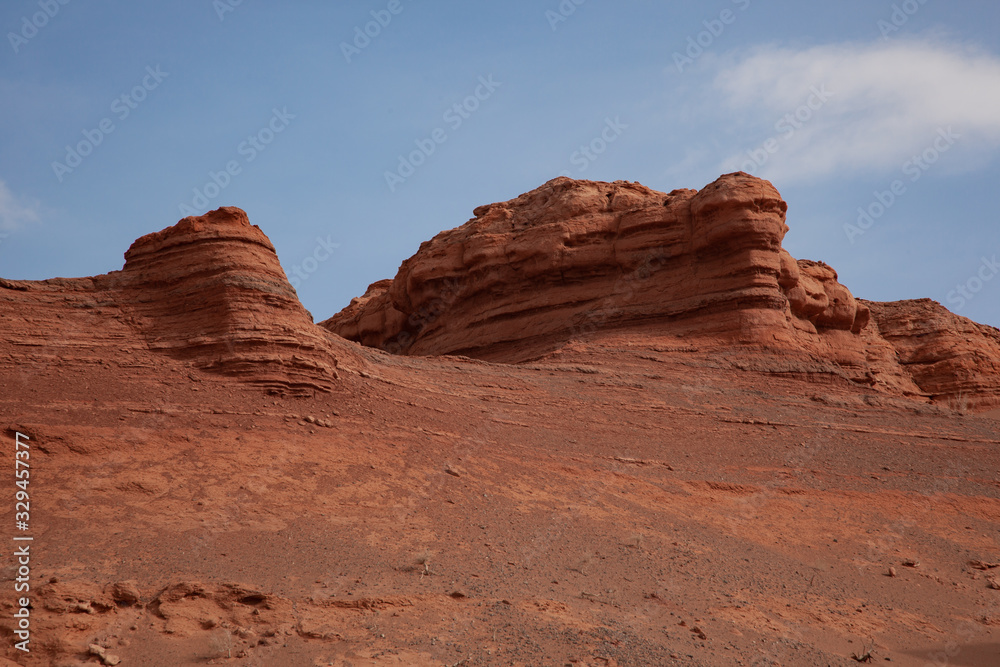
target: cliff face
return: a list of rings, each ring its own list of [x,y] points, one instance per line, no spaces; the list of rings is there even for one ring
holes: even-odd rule
[[[953,314],[940,304],[929,299],[882,303],[871,303],[871,309],[883,338],[890,342],[897,351],[900,364],[906,369],[923,392],[961,411],[981,409],[1000,405],[1000,331]]]
[[[151,348],[191,362],[197,367],[246,377],[271,386],[277,391],[319,389],[328,390],[336,376],[336,360],[327,337],[314,325],[283,272],[272,244],[259,228],[250,224],[244,211],[227,206],[197,218],[186,218],[170,228],[138,239],[125,254],[126,265],[118,278],[123,304]]]
[[[678,189],[668,194],[628,182],[600,183],[559,178],[513,200],[476,208],[475,218],[426,242],[401,266],[395,279],[377,282],[341,312],[317,326],[299,302],[267,237],[238,208],[223,208],[138,239],[126,253],[123,270],[91,278],[0,282],[0,333],[6,343],[8,364],[23,369],[135,363],[135,354],[243,379],[282,394],[306,395],[335,388],[338,357],[356,354],[339,337],[409,356],[456,354],[514,364],[550,355],[570,342],[616,335],[685,337],[746,368],[811,381],[834,375],[868,389],[978,410],[1000,405],[1000,332],[954,315],[930,300],[879,304],[858,301],[825,263],[794,259],[781,247],[787,206],[769,182],[741,173],[725,175],[700,191]]]
[[[4,304],[3,333],[46,365],[109,361],[142,348],[196,368],[231,375],[266,386],[276,393],[305,393],[330,390],[337,376],[332,336],[315,326],[285,277],[269,239],[237,208],[225,207],[199,217],[184,218],[174,226],[138,239],[126,253],[123,270],[92,278],[0,282],[0,296]]]
[[[404,262],[394,280],[374,283],[364,297],[321,325],[345,337],[369,345],[412,354],[461,354],[499,358],[542,341],[554,342],[596,330],[654,322],[682,330],[724,335],[743,340],[767,339],[794,317],[797,329],[816,333],[816,327],[849,330],[862,328],[867,316],[828,266],[812,262],[796,263],[781,247],[787,206],[771,183],[740,173],[725,176],[699,192],[679,189],[667,195],[630,182],[598,183],[559,178],[512,201],[476,208],[476,218],[423,244],[417,254]]]
[[[254,665],[673,664],[682,650],[691,664],[846,664],[865,627],[869,643],[895,665],[953,652],[945,631],[964,617],[979,638],[962,645],[962,664],[996,664],[1000,617],[992,605],[1000,497],[1000,414],[986,411],[1000,400],[1000,332],[956,316],[930,300],[876,304],[855,299],[827,264],[795,259],[781,249],[786,207],[770,184],[737,173],[699,191],[654,192],[637,184],[554,181],[513,201],[476,209],[476,219],[423,245],[394,279],[377,283],[326,326],[396,352],[463,352],[483,359],[394,355],[363,347],[314,324],[286,280],[270,243],[239,209],[221,209],[136,240],[122,270],[90,278],[0,282],[0,431],[25,509],[7,535],[30,538],[11,547],[31,558],[5,561],[31,589],[0,592],[0,615],[30,619],[31,653],[16,649],[10,624],[3,624],[0,665]],[[948,407],[984,413],[960,418]]]
[[[994,365],[971,377],[969,369],[950,364],[931,372],[909,361],[911,343],[894,323],[898,318],[872,322],[870,306],[857,301],[832,268],[820,262],[793,259],[782,247],[787,206],[771,183],[742,173],[725,175],[700,191],[678,190],[666,194],[629,182],[602,183],[558,178],[516,199],[477,208],[471,221],[434,237],[403,263],[394,279],[381,281],[321,326],[350,340],[391,352],[413,355],[457,354],[503,362],[518,362],[542,356],[570,340],[613,331],[632,330],[697,337],[715,344],[767,347],[770,367],[805,376],[828,371],[888,393],[947,400],[976,392],[976,404],[996,404],[1000,379]],[[996,360],[990,330],[949,314],[949,322],[972,335],[971,347]],[[950,358],[948,336],[938,336],[933,357]],[[882,337],[879,326],[889,327],[894,334]],[[927,379],[937,371],[950,380]],[[885,311],[906,311],[906,304]]]

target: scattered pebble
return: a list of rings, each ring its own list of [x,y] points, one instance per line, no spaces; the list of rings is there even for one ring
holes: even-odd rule
[[[92,644],[88,646],[90,654],[98,657],[104,665],[112,666],[117,665],[122,661],[118,656],[108,653],[104,647],[96,644]]]
[[[977,560],[972,560],[974,561],[969,561],[969,566],[975,569],[982,570],[983,571],[1000,567],[1000,563],[994,563]]]

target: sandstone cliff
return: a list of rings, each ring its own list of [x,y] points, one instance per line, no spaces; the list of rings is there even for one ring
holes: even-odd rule
[[[979,324],[950,312],[940,304],[929,299],[869,304],[883,338],[890,342],[898,353],[899,362],[910,374],[923,391],[960,411],[973,410],[1000,405],[1000,332],[995,328]]]
[[[285,277],[269,239],[237,208],[225,207],[199,217],[184,218],[174,226],[138,239],[125,254],[126,263],[122,270],[90,278],[37,281],[0,281],[0,306],[5,311],[0,328],[5,338],[30,356],[21,363],[71,365],[107,362],[140,349],[152,351],[193,367],[241,377],[282,394],[330,390],[337,376],[335,355],[330,334],[315,326]]]
[[[412,354],[460,354],[498,358],[514,355],[534,342],[552,342],[602,329],[654,322],[679,330],[728,335],[740,340],[769,339],[775,331],[789,328],[789,316],[798,320],[793,328],[816,333],[816,327],[849,330],[862,328],[868,317],[827,266],[810,262],[799,264],[781,249],[787,205],[770,183],[742,174],[730,174],[699,191],[679,190],[666,194],[630,182],[600,183],[559,178],[512,201],[476,208],[474,220],[438,235],[403,263],[395,279],[373,284],[364,297],[321,325],[345,337],[369,345]]]
[[[826,263],[793,259],[782,247],[787,206],[771,183],[742,173],[728,174],[699,191],[679,189],[667,194],[630,182],[601,183],[558,178],[511,201],[478,207],[469,223],[438,234],[401,265],[395,278],[371,284],[365,295],[320,325],[348,339],[396,353],[415,355],[455,354],[503,362],[519,362],[540,357],[568,341],[610,331],[632,329],[702,338],[720,345],[764,347],[768,361],[757,361],[756,368],[806,377],[831,372],[887,393],[944,401],[962,400],[975,405],[997,405],[1000,386],[994,330],[952,315],[938,323],[953,336],[936,336],[933,352],[922,352],[919,358],[950,359],[955,336],[969,335],[962,364],[972,364],[977,355],[988,362],[973,371],[960,364],[937,364],[934,371],[914,365],[907,332],[894,325],[899,315],[872,322],[870,305],[859,303]],[[878,312],[908,312],[906,302]],[[879,326],[891,327],[892,335],[882,337]]]
[[[864,649],[904,666],[955,653],[951,629],[970,630],[960,648],[962,664],[997,664],[996,542],[1000,512],[998,391],[1000,332],[955,316],[930,300],[872,303],[855,299],[827,264],[795,259],[781,249],[785,206],[768,182],[732,174],[700,192],[658,193],[638,185],[556,181],[513,201],[479,209],[475,220],[424,245],[393,280],[378,282],[327,325],[404,355],[363,347],[314,324],[286,280],[270,243],[239,209],[221,209],[137,240],[122,270],[91,278],[0,282],[0,432],[25,510],[7,529],[31,558],[7,556],[8,576],[30,580],[30,590],[0,592],[0,615],[30,614],[31,653],[15,648],[11,624],[1,624],[0,665],[402,665],[511,664],[638,665],[691,664],[847,664]],[[481,359],[418,355],[457,350]],[[954,408],[982,413],[959,419]]]
[[[930,300],[877,304],[857,300],[825,263],[793,259],[782,247],[787,206],[770,182],[741,173],[726,175],[702,189],[661,193],[632,182],[600,183],[559,178],[513,200],[476,208],[474,219],[427,242],[401,266],[395,279],[379,281],[342,311],[317,327],[297,299],[267,238],[239,208],[223,208],[138,239],[126,253],[123,270],[91,278],[0,282],[0,306],[6,311],[0,328],[7,343],[24,355],[16,363],[22,367],[98,365],[142,352],[192,368],[236,376],[277,392],[303,395],[335,387],[338,357],[354,354],[341,338],[407,355],[462,355],[512,364],[545,357],[573,340],[594,340],[611,333],[682,337],[717,351],[739,368],[813,381],[835,377],[878,392],[977,410],[1000,405],[1000,332],[954,315]]]

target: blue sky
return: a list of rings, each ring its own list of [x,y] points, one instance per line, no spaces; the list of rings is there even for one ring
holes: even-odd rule
[[[787,247],[795,257],[827,261],[857,296],[877,300],[930,297],[977,321],[1000,326],[1000,233],[996,197],[1000,175],[1000,5],[992,0],[807,3],[775,0],[649,1],[564,0],[492,2],[395,0],[267,3],[262,0],[114,1],[8,0],[0,15],[0,277],[20,279],[91,275],[121,268],[125,249],[138,236],[170,226],[186,214],[228,205],[243,207],[272,240],[302,299],[317,320],[331,316],[377,279],[393,277],[400,263],[437,232],[466,222],[477,205],[510,199],[560,174],[597,180],[635,180],[657,189],[700,188],[726,172],[742,169],[771,180],[789,203]]]

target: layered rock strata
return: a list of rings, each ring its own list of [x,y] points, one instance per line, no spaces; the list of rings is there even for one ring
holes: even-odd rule
[[[416,254],[403,262],[395,278],[372,284],[366,294],[320,325],[350,340],[396,353],[415,355],[457,354],[505,363],[532,359],[572,339],[614,330],[638,329],[711,339],[722,345],[762,346],[781,357],[789,372],[804,375],[832,370],[857,383],[896,394],[947,400],[961,392],[976,392],[987,403],[996,403],[1000,381],[995,366],[984,366],[983,374],[968,382],[959,378],[970,374],[960,366],[946,366],[945,379],[927,380],[935,373],[911,362],[906,334],[881,336],[880,325],[897,332],[896,316],[873,322],[870,306],[857,300],[839,280],[835,270],[822,262],[794,259],[781,245],[785,234],[787,205],[771,183],[741,172],[724,176],[702,189],[662,193],[632,182],[605,183],[558,178],[512,200],[475,208],[473,219],[422,244]],[[966,331],[996,364],[991,330],[952,315],[957,331]],[[938,336],[942,350],[915,358],[950,358],[948,337]],[[905,306],[883,308],[880,312],[907,311]]]
[[[834,375],[877,391],[948,404],[960,410],[982,410],[1000,405],[1000,332],[953,314],[930,300],[878,304],[857,300],[826,263],[793,259],[782,247],[787,206],[770,183],[741,173],[725,175],[700,191],[658,192],[632,182],[600,183],[559,178],[513,200],[476,208],[474,219],[427,242],[401,266],[395,279],[377,282],[341,312],[317,326],[299,302],[267,237],[238,208],[223,208],[138,239],[127,252],[123,270],[90,278],[0,282],[0,365],[10,362],[27,381],[41,370],[116,362],[121,367],[141,366],[136,351],[201,370],[239,377],[278,393],[305,395],[335,387],[338,355],[353,354],[340,337],[393,352],[414,355],[458,354],[512,364],[545,356],[572,340],[623,332],[637,336],[683,336],[723,350],[742,367],[806,379]]]
[[[329,389],[336,376],[336,358],[325,334],[313,323],[284,274],[272,243],[258,227],[250,224],[245,212],[235,207],[224,207],[200,217],[187,217],[171,228],[137,239],[125,254],[126,263],[119,278],[122,300],[151,348],[193,363],[200,368],[238,375],[281,389]]]
[[[869,317],[826,264],[796,261],[782,249],[787,205],[769,182],[740,173],[727,175],[700,191],[678,190],[666,194],[629,182],[602,183],[558,178],[514,200],[476,208],[474,220],[436,236],[401,266],[394,280],[374,283],[363,297],[321,325],[349,339],[368,345],[411,354],[462,354],[478,356],[531,339],[572,337],[582,332],[659,321],[680,328],[750,340],[787,328],[789,317],[798,320],[794,328],[815,333],[820,329],[861,330]]]
[[[237,376],[280,393],[297,394],[331,390],[337,377],[336,338],[314,324],[283,273],[271,242],[238,208],[226,207],[198,217],[187,217],[168,229],[139,238],[126,253],[123,270],[90,278],[25,281],[0,281],[0,308],[4,310],[0,331],[8,344],[22,353],[21,362],[25,368],[108,362],[139,350],[153,352],[199,369]]]
[[[1000,330],[980,324],[952,313],[940,304],[928,299],[869,304],[882,337],[891,343],[897,352],[899,362],[913,378],[916,384],[936,401],[945,403],[959,411],[975,411],[1000,405]]]

